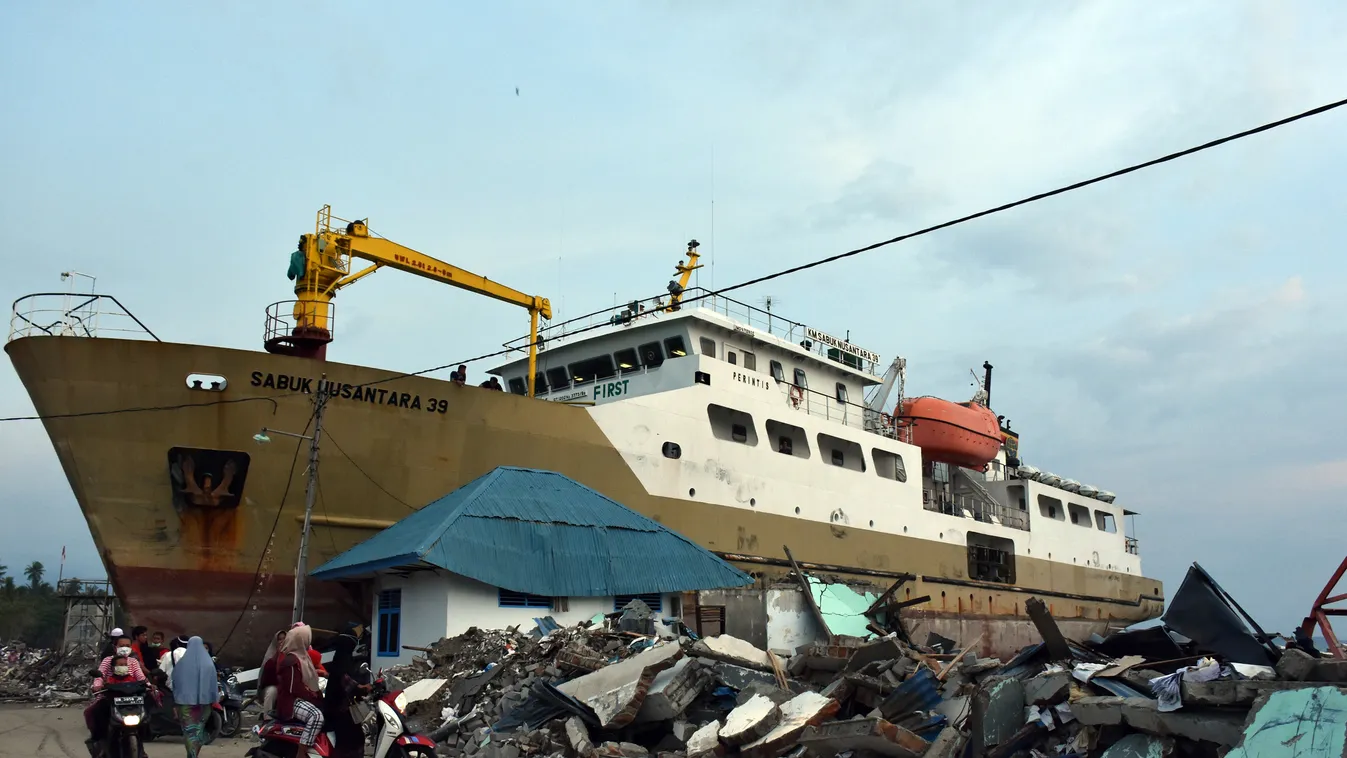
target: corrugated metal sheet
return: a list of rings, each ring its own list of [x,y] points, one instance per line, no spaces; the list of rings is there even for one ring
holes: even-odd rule
[[[582,597],[736,587],[751,584],[752,578],[679,534],[562,475],[542,470],[500,467],[427,506],[316,569],[312,575],[320,579],[337,579],[369,574],[381,569],[421,562],[509,590],[553,597]]]

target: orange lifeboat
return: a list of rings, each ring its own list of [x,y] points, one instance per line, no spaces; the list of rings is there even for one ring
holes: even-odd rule
[[[903,401],[897,418],[910,427],[911,442],[921,448],[926,459],[984,471],[988,463],[996,457],[1004,439],[996,416],[989,408],[975,403],[958,403],[934,397],[921,397]]]

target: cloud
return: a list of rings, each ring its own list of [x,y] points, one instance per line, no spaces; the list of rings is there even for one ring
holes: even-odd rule
[[[807,216],[809,226],[816,231],[825,231],[857,223],[878,222],[893,224],[909,224],[922,217],[930,210],[945,205],[947,201],[935,192],[917,183],[912,166],[881,158],[870,162],[859,175],[843,186],[835,199],[812,208]]]

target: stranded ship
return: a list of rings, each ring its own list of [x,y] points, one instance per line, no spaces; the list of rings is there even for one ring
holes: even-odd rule
[[[931,597],[902,611],[907,624],[1004,654],[1037,639],[1024,600],[1041,597],[1068,636],[1080,638],[1158,616],[1164,604],[1161,583],[1143,576],[1136,542],[1123,527],[1128,511],[1111,494],[1024,464],[1017,437],[990,408],[991,365],[968,402],[906,396],[906,361],[889,360],[813,326],[687,285],[698,260],[695,240],[665,294],[548,327],[550,304],[370,234],[364,222],[341,223],[325,208],[289,260],[297,298],[268,308],[263,352],[163,341],[109,295],[40,294],[15,302],[6,351],[43,421],[119,597],[135,623],[169,632],[206,633],[239,653],[259,650],[288,623],[305,507],[307,441],[285,437],[261,446],[253,438],[263,428],[309,433],[318,392],[325,398],[308,567],[317,566],[415,509],[504,464],[558,471],[662,523],[751,572],[765,589],[791,571],[786,549],[810,572],[882,589],[904,578],[900,599]],[[530,335],[507,344],[506,362],[492,369],[506,391],[326,360],[336,327],[332,299],[339,289],[383,267],[409,271],[528,309]],[[370,597],[357,586],[309,582],[306,618],[320,627],[370,615]],[[760,638],[766,608],[733,601],[722,623],[729,634]]]

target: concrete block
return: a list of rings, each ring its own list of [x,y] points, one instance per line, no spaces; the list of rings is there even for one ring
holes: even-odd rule
[[[691,655],[718,660],[744,667],[769,672],[773,671],[767,652],[758,648],[750,643],[729,635],[718,635],[720,636],[703,638],[694,643],[691,649]]]
[[[1289,649],[1284,651],[1275,668],[1280,679],[1295,681],[1306,681],[1314,669],[1317,660],[1299,649]]]
[[[565,721],[565,731],[571,748],[579,758],[588,758],[593,750],[593,744],[586,725],[577,717],[572,716]]]
[[[722,755],[724,751],[719,739],[721,724],[717,721],[711,721],[694,732],[687,742],[687,753],[690,758],[707,758]]]
[[[965,742],[965,735],[955,728],[947,727],[930,743],[930,747],[923,758],[955,758],[962,754]]]
[[[958,670],[962,674],[966,676],[973,676],[1000,668],[1003,664],[999,658],[978,658],[970,662],[961,663]]]
[[[736,703],[741,705],[756,695],[762,695],[769,698],[775,703],[780,705],[792,699],[796,695],[773,684],[767,684],[755,681],[750,683],[744,688],[740,690],[736,698]],[[845,683],[845,678],[837,681]]]
[[[1089,726],[1115,726],[1123,723],[1123,706],[1125,698],[1113,696],[1102,696],[1100,697],[1085,697],[1070,703],[1071,712],[1081,724]]]
[[[1347,682],[1347,660],[1325,660],[1321,659],[1316,662],[1310,674],[1310,680],[1317,682]]]
[[[859,671],[866,666],[876,662],[891,661],[904,657],[906,652],[899,642],[894,639],[885,638],[856,649],[852,654],[845,665],[845,670],[850,672]]]
[[[634,743],[620,742],[604,742],[596,747],[594,751],[595,758],[649,758],[649,751],[645,748]]]
[[[679,720],[673,723],[671,729],[672,736],[685,747],[692,735],[697,731],[697,726],[687,721]]]
[[[1182,700],[1185,706],[1250,706],[1260,697],[1274,692],[1313,688],[1321,685],[1311,682],[1248,680],[1216,680],[1208,682],[1181,682]]]
[[[594,711],[604,729],[617,728],[631,724],[636,717],[652,683],[658,673],[672,667],[682,656],[682,650],[677,644],[661,643],[644,650],[634,656],[560,685],[558,690],[588,705]]]
[[[755,682],[763,684],[775,685],[777,681],[773,674],[706,658],[699,658],[698,660],[708,666],[719,681],[736,690],[742,690]]]
[[[1193,740],[1208,742],[1228,747],[1237,744],[1243,735],[1245,718],[1243,714],[1220,711],[1203,711],[1188,709],[1166,713],[1158,712],[1158,701],[1142,698],[1125,698],[1122,709],[1125,723],[1134,729],[1162,736],[1178,736]]]
[[[1102,753],[1101,758],[1161,758],[1172,754],[1174,745],[1172,739],[1144,733],[1131,733],[1123,737]]]
[[[714,677],[710,670],[693,660],[684,658],[679,660],[670,668],[658,673],[651,684],[633,723],[645,723],[672,719],[680,715],[697,696],[710,685]]]
[[[832,756],[849,751],[855,751],[860,755],[873,755],[891,758],[916,758],[926,753],[931,744],[905,729],[880,718],[868,718],[828,723],[808,728],[799,736],[799,744],[808,748],[811,754],[817,756]]]
[[[1072,681],[1072,676],[1070,672],[1063,671],[1047,674],[1041,674],[1030,679],[1024,683],[1026,703],[1033,705],[1053,705],[1065,701],[1069,693]]]
[[[757,695],[744,704],[737,707],[728,715],[720,732],[720,740],[728,745],[735,746],[741,745],[757,740],[772,730],[780,720],[781,713],[779,707],[765,696]]]
[[[817,725],[837,714],[840,706],[837,701],[814,692],[804,692],[780,706],[780,718],[775,727],[761,738],[742,747],[740,752],[751,758],[775,758],[793,746],[800,734],[808,727]]]

